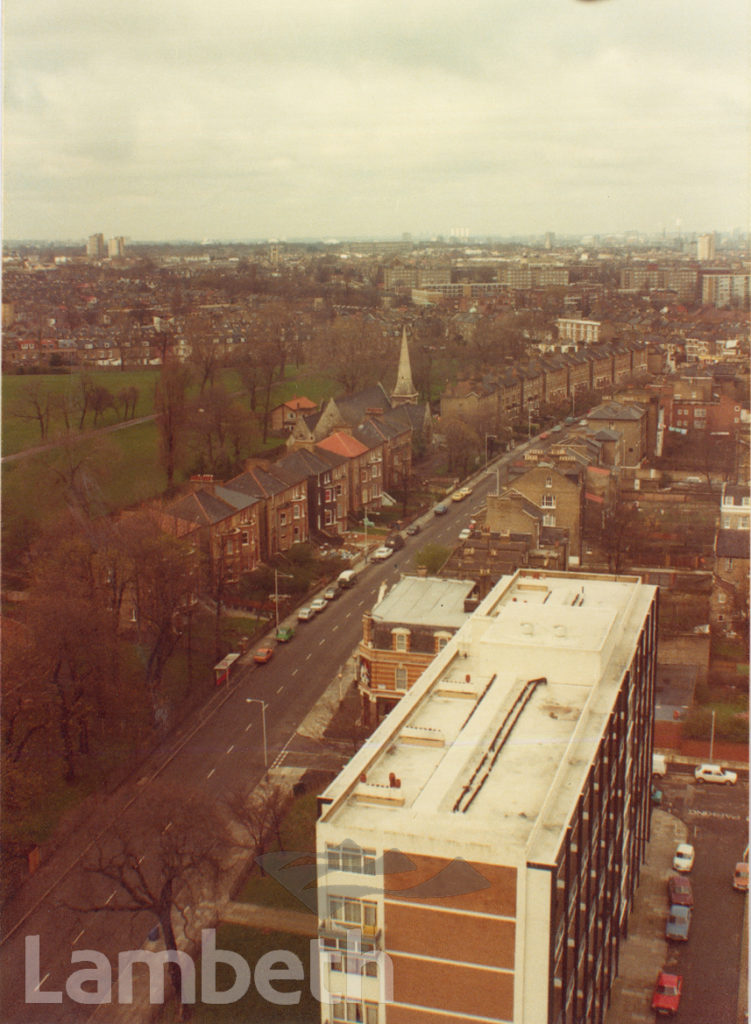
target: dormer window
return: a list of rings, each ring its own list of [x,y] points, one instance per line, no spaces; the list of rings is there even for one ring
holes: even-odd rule
[[[392,630],[393,644],[393,649],[398,652],[406,652],[409,647],[409,642],[410,630],[403,628],[399,628]]]

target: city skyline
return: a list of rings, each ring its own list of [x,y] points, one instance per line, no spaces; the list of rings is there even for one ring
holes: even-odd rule
[[[554,232],[562,235],[728,231],[748,224],[748,72],[741,40],[747,36],[749,12],[742,0],[723,0],[711,8],[669,0],[657,10],[648,0],[614,0],[594,5],[568,0],[502,8],[479,0],[459,8],[412,0],[390,20],[369,0],[353,5],[330,1],[314,8],[287,0],[273,9],[221,0],[209,9],[195,3],[95,5],[89,0],[42,0],[37,5],[5,4],[4,234],[5,238],[83,238],[94,232],[146,241],[185,239],[339,238],[449,235],[457,223],[473,238]]]

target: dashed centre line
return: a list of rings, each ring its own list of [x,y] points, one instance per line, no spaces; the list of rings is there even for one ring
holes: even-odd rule
[[[210,772],[208,774],[206,778],[209,779],[212,777],[215,772],[216,768],[212,768]]]
[[[227,754],[231,753],[234,749],[234,744],[233,744],[229,746],[226,752]]]

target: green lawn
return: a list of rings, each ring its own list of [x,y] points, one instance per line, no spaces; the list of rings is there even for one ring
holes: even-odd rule
[[[244,997],[226,1005],[210,1005],[202,1002],[202,991],[198,995],[198,1000],[192,1018],[195,1024],[277,1024],[317,1024],[320,1020],[320,1006],[311,991],[310,939],[303,936],[267,930],[258,930],[236,925],[223,925],[216,932],[216,950],[230,950],[240,955],[249,966],[254,975],[254,979]],[[291,998],[297,1000],[287,1005],[278,1005],[259,994],[255,983],[255,972],[261,958],[277,949],[297,958],[302,969],[300,980],[273,980],[273,988],[280,993],[290,993]],[[216,967],[216,986],[218,991],[228,990],[235,981],[235,974],[230,966],[220,963]]]

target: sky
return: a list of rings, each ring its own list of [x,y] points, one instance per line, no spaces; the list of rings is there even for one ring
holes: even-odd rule
[[[462,229],[474,237],[525,235],[733,230],[749,224],[749,2],[743,0],[401,0],[400,4],[355,0],[4,0],[3,235],[6,239],[81,239],[96,232],[145,241],[321,238],[428,238]]]

